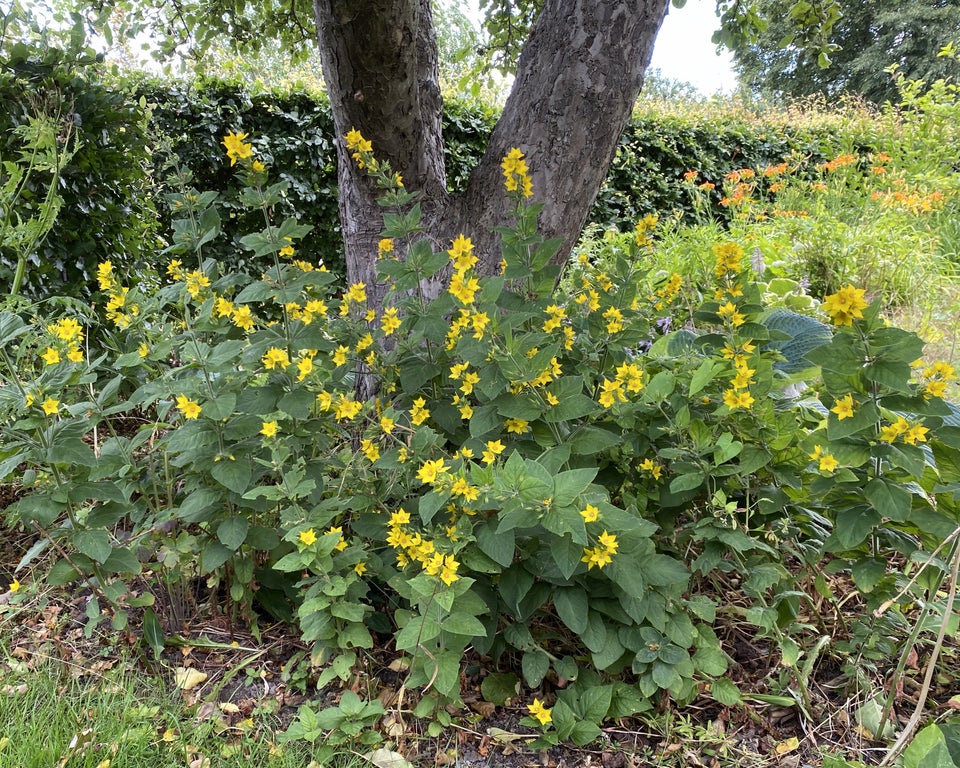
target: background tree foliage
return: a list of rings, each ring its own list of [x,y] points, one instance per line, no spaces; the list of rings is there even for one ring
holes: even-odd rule
[[[769,21],[753,42],[744,38],[731,41],[737,69],[745,87],[772,96],[803,96],[821,93],[832,99],[844,92],[858,94],[874,103],[897,102],[896,82],[888,69],[893,64],[907,79],[923,79],[928,82],[957,73],[957,61],[951,58],[935,56],[942,46],[960,39],[960,0],[839,0],[841,15],[834,26],[831,41],[835,48],[829,55],[829,66],[822,67],[816,52],[799,46],[792,38],[794,0],[760,0],[762,16]]]

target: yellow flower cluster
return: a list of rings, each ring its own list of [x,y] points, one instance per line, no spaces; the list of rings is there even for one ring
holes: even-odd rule
[[[452,319],[451,326],[446,338],[445,350],[449,351],[454,348],[464,331],[471,330],[473,339],[482,340],[490,320],[486,312],[473,311],[461,308],[456,317]]]
[[[99,264],[97,274],[100,289],[108,294],[108,301],[106,307],[107,317],[119,328],[128,328],[133,318],[139,314],[139,305],[128,301],[129,288],[121,286],[117,280],[113,268],[112,264],[109,260]]]
[[[62,362],[61,351],[71,363],[83,363],[84,357],[80,344],[83,334],[83,326],[74,318],[63,318],[47,326],[47,330],[56,340],[53,345],[47,347],[41,357],[47,366]]]
[[[479,280],[471,273],[478,260],[473,253],[473,245],[471,239],[460,234],[453,242],[451,247],[448,251],[453,267],[453,273],[450,281],[449,292],[463,304],[468,305],[472,304],[479,287]]]
[[[388,523],[387,543],[397,552],[397,562],[401,568],[412,562],[419,562],[426,573],[437,578],[448,586],[458,580],[457,570],[460,563],[456,561],[453,554],[446,554],[436,551],[434,542],[423,538],[419,532],[411,532],[408,528],[410,521],[410,514],[401,508],[392,514]]]
[[[598,542],[596,546],[584,549],[583,556],[580,561],[587,563],[589,571],[595,566],[601,569],[612,561],[612,555],[616,554],[619,544],[617,541],[615,534],[611,534],[604,530],[602,534],[598,537]]]
[[[616,368],[616,375],[614,379],[605,378],[601,383],[598,397],[598,401],[604,408],[611,408],[614,404],[628,401],[627,393],[635,394],[641,392],[644,386],[643,379],[643,370],[639,365],[632,363],[624,363]]]
[[[252,157],[253,153],[253,146],[243,141],[249,135],[245,133],[231,132],[227,134],[221,143],[226,147],[231,166],[235,165],[238,160],[246,159]]]
[[[853,320],[863,318],[862,310],[868,306],[864,298],[866,291],[849,285],[840,289],[837,293],[829,295],[824,299],[823,306],[824,311],[828,314],[835,325],[842,326],[852,325]]]
[[[361,170],[368,168],[375,173],[378,164],[372,155],[372,142],[363,138],[362,134],[356,129],[352,129],[346,134],[345,138],[347,149],[351,152],[351,156]]]
[[[539,722],[542,727],[552,722],[552,709],[544,706],[544,705],[539,699],[535,698],[532,704],[526,706],[531,716]]]
[[[635,224],[634,233],[634,241],[637,247],[650,247],[653,243],[653,239],[652,234],[656,227],[658,222],[658,216],[653,214],[649,214]]]
[[[922,393],[925,398],[936,397],[940,398],[944,397],[948,383],[956,379],[955,368],[951,365],[942,361],[938,361],[929,366],[924,366],[921,362],[915,365],[921,378]]]
[[[716,259],[714,270],[715,276],[720,279],[738,275],[742,269],[742,260],[744,253],[743,249],[738,243],[732,242],[714,244],[712,249]]]
[[[901,437],[904,443],[911,445],[915,445],[919,442],[926,442],[926,434],[930,431],[920,423],[912,424],[900,415],[894,423],[882,427],[879,434],[879,440],[891,444]]]
[[[811,459],[818,462],[818,470],[833,473],[839,465],[839,461],[832,455],[823,451],[822,446],[818,444],[814,448],[813,453],[809,454]]]
[[[520,191],[524,198],[529,198],[533,193],[532,182],[529,176],[529,171],[521,151],[517,148],[512,148],[504,158],[501,164],[505,181],[505,189],[509,192]]]

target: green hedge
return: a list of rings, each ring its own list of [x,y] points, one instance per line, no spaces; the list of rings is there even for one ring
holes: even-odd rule
[[[41,111],[60,118],[61,134],[77,141],[78,150],[60,174],[59,193],[63,201],[57,224],[30,260],[21,293],[35,299],[53,293],[79,294],[93,283],[97,262],[110,259],[131,270],[143,268],[143,260],[155,258],[154,232],[158,224],[154,212],[145,110],[123,87],[104,85],[95,65],[78,66],[68,53],[54,49],[39,50],[18,44],[0,68],[0,157],[6,164],[20,158],[21,148],[12,130]],[[27,218],[36,214],[46,192],[49,175],[41,172],[32,176],[16,205],[13,214]],[[10,285],[17,262],[17,255],[0,247],[0,285]],[[9,178],[10,168],[3,168],[0,179]]]
[[[0,117],[0,132],[5,138],[30,107],[27,89],[56,89],[74,111],[83,146],[65,173],[65,204],[56,228],[37,256],[24,293],[37,297],[54,285],[60,293],[85,294],[91,289],[96,262],[110,258],[119,269],[141,271],[160,260],[156,257],[168,243],[171,214],[162,196],[175,191],[167,185],[174,166],[191,171],[195,187],[222,194],[221,236],[204,246],[204,254],[230,267],[258,273],[261,269],[237,243],[239,236],[260,225],[231,203],[236,183],[220,141],[229,130],[246,132],[261,158],[290,185],[279,215],[294,216],[314,229],[297,249],[305,260],[321,259],[334,271],[343,272],[336,192],[336,160],[332,120],[325,99],[301,93],[250,93],[233,84],[211,81],[188,84],[135,79],[108,86],[89,73],[49,66],[0,81],[0,97],[16,106]],[[691,168],[717,183],[731,169],[776,163],[792,152],[826,158],[842,140],[823,128],[789,128],[782,121],[758,122],[756,118],[704,113],[659,114],[649,109],[634,120],[622,138],[608,178],[591,213],[590,223],[624,226],[648,213],[693,212],[681,178]],[[462,190],[480,157],[497,116],[495,110],[472,102],[448,100],[444,120],[449,187]],[[723,220],[719,187],[714,198],[716,216]],[[9,254],[2,254],[1,273],[10,272]]]

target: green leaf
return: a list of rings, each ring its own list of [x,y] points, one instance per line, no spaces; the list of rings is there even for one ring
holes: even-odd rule
[[[566,507],[572,505],[577,498],[586,491],[597,475],[598,467],[568,470],[554,476],[553,503],[559,507]]]
[[[829,551],[835,551],[851,549],[862,543],[882,520],[881,515],[871,508],[860,506],[840,510],[837,514],[833,531],[827,539],[824,546]]]
[[[242,494],[247,490],[252,474],[250,462],[247,458],[242,457],[237,459],[223,458],[219,461],[213,461],[210,471],[211,476],[222,485],[235,493]]]
[[[703,483],[705,479],[704,472],[698,471],[681,474],[674,478],[671,482],[669,488],[670,492],[675,494],[699,488]]]
[[[698,368],[691,377],[689,388],[689,394],[691,397],[695,395],[699,392],[713,379],[716,366],[713,360],[706,359]]]
[[[903,768],[957,768],[957,763],[955,763],[950,753],[945,736],[938,725],[932,724],[922,729],[914,738],[905,751],[903,757]]]
[[[556,590],[553,597],[554,605],[561,620],[573,631],[579,634],[586,630],[588,619],[588,597],[586,591],[577,585],[573,587],[561,587]]]
[[[474,616],[465,612],[459,611],[454,611],[442,620],[441,625],[443,630],[454,634],[472,637],[483,636],[486,634],[486,630],[482,623]]]
[[[541,683],[549,670],[550,663],[549,656],[541,648],[535,648],[524,653],[522,659],[522,670],[524,679],[530,688],[537,688]]]
[[[724,706],[734,706],[742,701],[741,694],[737,685],[727,678],[721,678],[714,681],[710,686],[710,694],[717,702]]]
[[[494,532],[491,524],[487,523],[476,530],[477,545],[482,552],[503,567],[509,566],[513,560],[515,549],[515,534],[513,529]]]
[[[201,572],[205,574],[212,573],[223,565],[232,555],[232,551],[218,542],[211,542],[205,546],[201,554],[200,560]]]
[[[558,568],[565,579],[569,579],[580,565],[583,549],[582,545],[576,543],[570,536],[565,535],[553,541],[551,547],[551,555]],[[584,523],[577,512],[578,519],[581,527]]]
[[[77,550],[98,563],[104,563],[110,556],[113,550],[109,533],[102,530],[81,530],[76,532],[73,538],[73,543]]]
[[[146,608],[143,614],[142,623],[144,640],[153,652],[155,660],[159,660],[164,649],[164,635],[163,630],[156,613],[152,608]]]
[[[571,449],[573,454],[582,456],[595,454],[618,445],[622,442],[622,435],[606,429],[590,425],[582,428],[571,437]]]
[[[912,498],[911,494],[898,484],[882,478],[873,478],[864,489],[864,495],[875,510],[888,519],[898,522],[905,522],[909,516]]]
[[[516,675],[509,673],[495,673],[485,676],[481,684],[481,693],[485,701],[492,703],[498,706],[504,706],[519,695],[520,689],[520,682]]]
[[[230,550],[235,551],[243,544],[246,538],[249,527],[249,522],[244,516],[236,515],[221,522],[217,529],[217,537],[222,544]]]

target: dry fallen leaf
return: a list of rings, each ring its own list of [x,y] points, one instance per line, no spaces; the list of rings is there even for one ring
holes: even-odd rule
[[[413,764],[408,761],[400,754],[391,750],[380,748],[362,756],[378,768],[414,768]]]
[[[783,755],[791,752],[795,750],[799,747],[800,743],[799,739],[796,737],[792,737],[784,741],[780,742],[775,745],[775,751],[777,755]]]
[[[187,691],[191,690],[202,683],[207,679],[208,675],[195,669],[181,667],[177,667],[174,671],[174,683],[177,688]]]

